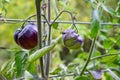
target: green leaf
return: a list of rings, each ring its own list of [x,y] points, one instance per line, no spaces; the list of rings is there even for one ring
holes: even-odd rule
[[[73,80],[90,80],[87,76],[83,75],[85,76],[79,76],[75,77],[75,79]]]
[[[10,0],[5,0],[6,2],[10,2]]]
[[[58,13],[58,10],[56,0],[53,0],[53,7],[55,15],[54,16],[56,17]]]
[[[79,65],[75,63],[70,63],[71,64],[68,64],[67,68],[70,70],[76,69],[75,68]]]
[[[120,64],[120,55],[118,55],[118,57],[112,62],[115,64],[119,66]],[[119,70],[119,72],[120,72],[120,71]]]
[[[7,69],[8,66],[10,62],[9,60],[8,62],[6,62],[2,65],[1,69],[1,73],[2,72]]]
[[[52,25],[52,26],[54,29],[58,29],[58,23],[56,22],[55,21]]]
[[[117,7],[115,11],[116,11],[117,15],[120,15],[120,0],[119,1]]]
[[[105,49],[110,49],[112,47],[113,43],[113,41],[109,38],[106,40],[104,40],[103,45]]]
[[[11,1],[9,0],[2,0],[2,3],[6,4],[4,3],[9,3]]]
[[[94,9],[96,7],[95,3],[94,5],[95,0],[87,0]]]
[[[77,73],[76,68],[80,65],[76,63],[71,63],[69,64],[68,64],[67,68],[67,72],[72,73],[76,73],[76,71]]]
[[[115,55],[111,56],[103,57],[101,60],[101,62],[107,62],[105,63],[109,64],[113,63],[115,59],[116,59],[118,55]]]
[[[17,53],[16,51],[15,58],[15,64],[17,72],[17,77],[21,77],[23,75],[24,71],[24,67],[25,63],[24,62],[26,58],[25,59],[26,55],[26,52],[22,51],[18,51]]]
[[[34,80],[33,76],[31,75],[33,74],[31,74],[27,71],[26,70],[24,74],[25,80]]]
[[[10,0],[2,0],[0,4],[0,7],[2,4],[2,14],[5,15],[6,15],[7,11],[6,4],[10,2]]]
[[[103,49],[104,47],[100,42],[96,41],[96,44],[98,47]]]
[[[100,15],[98,10],[94,10],[93,13],[91,26],[92,27],[91,32],[91,37],[94,38],[96,37],[99,31],[100,25],[100,16],[99,18]]]
[[[101,63],[99,61],[95,60],[95,64],[93,66],[93,62],[89,62],[89,66],[88,64],[87,69],[93,69],[95,65],[96,67]]]
[[[112,76],[111,75],[107,73],[103,73],[105,77],[105,80],[114,80]]]
[[[32,62],[34,63],[31,63],[27,69],[27,71],[28,71],[33,75],[37,75],[36,62]]]
[[[66,69],[68,68],[63,65],[61,65],[49,73],[52,75],[58,75],[63,78],[66,76],[67,70]]]
[[[54,48],[56,44],[54,44],[56,43],[52,44],[49,46],[44,47],[38,50],[31,55],[29,56],[28,60],[29,62],[33,62],[37,60],[39,58],[43,56],[49,52]]]
[[[4,5],[2,8],[2,14],[6,15],[7,11],[6,7]]]
[[[14,75],[13,75],[15,72],[15,66],[14,68],[15,63],[13,59],[9,61],[4,64],[1,68],[1,72],[4,77],[8,80],[12,80],[12,79]]]
[[[107,12],[110,14],[115,16],[116,14],[116,13],[113,9],[108,7],[104,5],[102,5],[102,8]]]
[[[118,40],[117,41],[117,45],[120,46],[120,39]]]
[[[35,61],[49,52],[54,48],[57,43],[61,38],[61,36],[60,36],[55,40],[53,41],[51,45],[44,47],[38,50],[31,55],[29,56],[28,60],[30,63]]]
[[[51,72],[49,73],[52,75],[58,74],[61,70],[62,72],[62,68],[59,67],[55,69]]]

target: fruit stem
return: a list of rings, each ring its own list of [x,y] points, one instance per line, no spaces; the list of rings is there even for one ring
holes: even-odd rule
[[[89,56],[84,66],[82,72],[81,70],[80,76],[82,76],[84,72],[87,67],[88,63],[89,64],[91,57],[91,56],[93,52],[96,40],[97,36],[96,36],[93,41],[90,49]]]
[[[36,14],[34,14],[30,16],[25,19],[21,27],[23,29],[26,22],[31,18],[36,16]]]
[[[54,22],[55,24],[55,22],[62,14],[62,13],[66,12],[66,13],[70,14],[71,20],[72,20],[72,24],[75,28],[78,34],[78,30],[75,24],[74,19],[74,18],[71,12],[66,10],[64,10],[60,12],[50,25],[52,26]]]
[[[50,25],[50,24],[45,15],[42,14],[41,17],[42,15],[49,27]]]
[[[38,28],[37,26],[38,30],[38,49],[41,49],[42,47],[42,32],[41,19],[41,1],[43,0],[35,0],[36,9],[37,19],[37,24]],[[43,80],[45,79],[44,68],[43,57],[42,57],[39,59],[40,63],[41,76]]]

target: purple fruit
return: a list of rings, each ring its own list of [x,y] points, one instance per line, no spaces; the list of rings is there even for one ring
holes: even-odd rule
[[[68,29],[64,31],[63,38],[63,42],[65,46],[71,49],[77,49],[81,48],[83,42],[83,38],[79,35],[73,30],[72,29]]]
[[[14,39],[16,43],[20,46],[25,49],[30,49],[34,48],[37,44],[38,39],[37,41],[38,35],[37,37],[38,32],[37,29],[37,25],[33,24],[34,23],[30,23],[28,24],[22,29],[19,28],[19,30],[18,28],[14,34]]]

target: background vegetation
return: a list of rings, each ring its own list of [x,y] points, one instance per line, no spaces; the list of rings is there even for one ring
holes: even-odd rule
[[[84,44],[81,50],[80,51],[72,50],[67,49],[60,41],[52,51],[52,63],[50,69],[51,74],[62,74],[62,77],[64,77],[64,72],[62,72],[62,69],[66,67],[71,69],[70,70],[72,71],[79,66],[80,68],[84,64],[84,60],[86,60],[88,56],[88,54],[90,47],[91,43],[90,30],[91,29],[89,24],[76,24],[77,28],[78,26],[79,33],[84,39]],[[72,12],[75,17],[76,21],[83,22],[90,22],[91,20],[92,12],[92,8],[90,2],[88,2],[92,0],[51,0],[51,18],[52,20],[57,16],[59,12],[63,10],[63,9]],[[22,48],[17,45],[14,40],[13,37],[15,30],[21,26],[21,22],[5,23],[1,21],[0,22],[0,48],[1,46],[0,53],[0,66],[2,66],[5,62],[14,58],[15,52],[13,51],[17,50],[21,50]],[[110,54],[114,54],[119,53],[120,49],[120,38],[119,34],[120,30],[120,24],[119,26],[111,25],[102,25],[101,30],[101,32],[97,43],[96,41],[97,46],[95,51],[93,52],[96,54],[92,55],[92,57],[99,56],[104,54],[108,54],[107,51],[108,49]],[[9,2],[6,3],[4,4],[3,5],[2,0],[0,0],[0,13],[2,13],[1,17],[8,19],[24,19],[31,15],[35,14],[35,5],[34,0],[8,0],[4,0]],[[88,66],[90,70],[98,70],[102,68],[105,69],[110,68],[114,70],[116,75],[120,77],[120,55],[116,55],[112,56],[107,56],[109,57],[102,58],[99,60],[95,60],[91,61],[90,65]],[[104,5],[112,9],[107,11],[103,10],[102,13],[103,14],[101,22],[112,23],[120,23],[120,18],[115,16],[114,15],[114,11],[112,11],[112,10],[116,10],[118,7],[118,2],[120,3],[120,1],[118,0],[102,0],[105,1],[104,4]],[[52,31],[52,35],[53,39],[60,35],[61,30],[63,31],[68,28],[72,24],[63,24],[59,23],[58,25],[59,25],[57,29],[53,28]],[[57,20],[62,21],[71,21],[71,18],[67,15],[69,14],[64,14]],[[104,79],[102,80],[113,80],[112,76],[106,73],[104,73],[103,76]],[[69,77],[65,79],[67,80],[68,79],[69,80],[70,77]],[[118,13],[120,16],[120,9]],[[72,67],[69,65],[73,64]],[[119,3],[119,6],[120,8],[120,4]],[[66,52],[64,51],[69,50]],[[32,18],[35,19],[37,18]]]

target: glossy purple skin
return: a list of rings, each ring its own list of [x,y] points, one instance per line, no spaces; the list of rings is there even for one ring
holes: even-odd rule
[[[75,30],[69,29],[64,31],[64,34],[63,34],[63,41],[65,46],[69,48],[75,49],[81,47],[82,44],[83,42],[83,38],[74,31]],[[67,41],[69,41],[67,42]],[[67,43],[66,43],[67,42]],[[69,42],[69,43],[68,43]]]
[[[16,30],[14,34],[14,39],[17,44],[19,44],[18,39],[18,35],[20,32],[20,28]]]
[[[16,30],[16,32],[14,34],[14,39],[16,43],[20,46],[25,49],[30,49],[34,48],[37,44],[37,37],[38,39],[37,33],[38,35],[37,26],[35,24],[31,23],[30,23],[27,25],[21,30],[20,29]]]
[[[74,30],[70,29],[66,30],[65,29],[63,36],[63,41],[65,41],[72,38],[76,38],[80,35],[76,34],[76,32]]]
[[[78,36],[76,41],[80,43],[81,45],[83,43],[83,39],[80,35]]]

